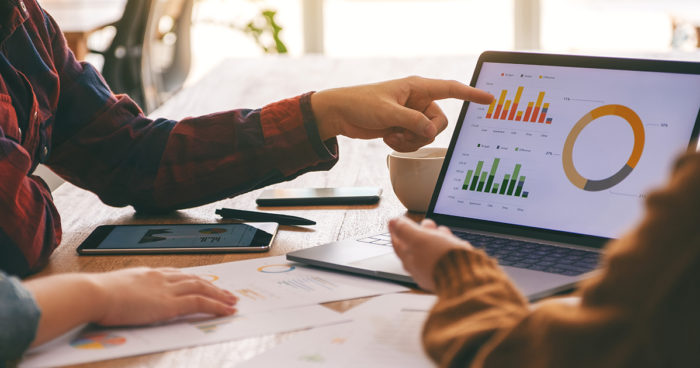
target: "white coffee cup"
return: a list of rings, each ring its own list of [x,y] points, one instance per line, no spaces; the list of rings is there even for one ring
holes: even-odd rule
[[[405,153],[394,151],[387,156],[387,163],[394,192],[400,201],[409,211],[420,212],[426,212],[441,168],[443,163],[447,148],[431,147],[424,147],[416,151]]]

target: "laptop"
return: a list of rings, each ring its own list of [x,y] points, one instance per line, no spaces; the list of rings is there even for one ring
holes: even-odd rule
[[[602,247],[610,240],[619,237],[643,218],[645,194],[668,180],[675,157],[694,143],[700,128],[700,63],[509,52],[485,52],[480,56],[470,84],[495,95],[495,101],[488,106],[464,102],[426,216],[439,224],[447,226],[457,235],[496,258],[503,269],[531,301],[568,289],[595,272]],[[287,259],[312,265],[408,283],[413,281],[393,251],[389,234],[384,233],[336,242],[289,253]]]

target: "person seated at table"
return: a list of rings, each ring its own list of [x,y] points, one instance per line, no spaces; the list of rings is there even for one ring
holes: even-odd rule
[[[55,275],[23,282],[0,271],[0,367],[4,367],[6,362],[18,359],[29,346],[36,346],[83,324],[93,322],[104,326],[148,324],[168,320],[177,316],[196,313],[205,313],[215,315],[229,315],[235,313],[236,297],[229,292],[216,287],[208,281],[172,268],[133,268],[104,273],[79,273]]]
[[[575,295],[581,296],[579,303],[565,303],[554,298],[531,306],[492,258],[452,235],[448,229],[426,219],[419,225],[405,219],[391,219],[390,228],[394,247],[406,268],[422,288],[436,292],[438,299],[424,326],[423,340],[426,351],[442,367],[700,367],[700,313],[700,157],[700,153],[690,153],[679,159],[670,182],[661,190],[651,193],[646,200],[646,216],[633,231],[607,245],[599,273],[583,283]]]
[[[58,25],[34,0],[0,0],[0,174],[0,269],[12,274],[23,275],[38,270],[61,241],[60,219],[48,188],[41,178],[32,174],[38,164],[43,163],[67,181],[97,194],[104,203],[114,206],[132,206],[138,211],[168,211],[201,205],[295,177],[307,172],[332,168],[338,158],[337,135],[365,139],[380,138],[397,151],[412,151],[430,142],[446,127],[447,119],[434,101],[438,99],[459,98],[488,104],[494,96],[456,82],[412,77],[370,85],[327,90],[306,94],[270,104],[259,109],[239,109],[176,121],[165,119],[148,119],[127,95],[114,95],[94,67],[77,61],[69,49]]]

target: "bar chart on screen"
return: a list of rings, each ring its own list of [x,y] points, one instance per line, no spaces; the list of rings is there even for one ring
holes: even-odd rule
[[[507,98],[513,94],[513,93],[507,89],[500,90],[499,98],[494,100],[489,106],[485,116],[486,119],[501,120],[515,122],[533,123],[542,124],[552,124],[552,118],[547,116],[550,108],[550,103],[545,101],[545,91],[538,91],[535,98],[527,102],[524,109],[517,110],[522,107],[521,102],[524,90],[524,86],[518,86],[512,99]]]
[[[489,169],[484,166],[484,160],[479,160],[476,164],[475,169],[469,169],[462,185],[462,190],[500,195],[528,198],[529,192],[524,190],[525,176],[520,174],[522,166],[520,163],[516,163],[511,173],[503,175],[501,180],[495,178],[501,161],[501,158],[494,158]]]

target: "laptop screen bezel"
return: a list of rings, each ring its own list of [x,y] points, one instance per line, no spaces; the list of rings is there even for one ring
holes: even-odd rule
[[[700,63],[696,62],[586,56],[494,51],[486,51],[480,55],[469,86],[475,87],[483,65],[486,62],[509,64],[520,64],[571,67],[597,69],[658,72],[667,73],[700,75]],[[514,236],[538,239],[552,242],[563,243],[596,248],[601,248],[612,239],[604,237],[504,223],[493,221],[434,213],[435,206],[446,175],[450,160],[452,156],[470,103],[465,100],[458,118],[430,203],[426,216],[441,225]],[[700,130],[700,110],[699,108],[689,142],[689,149],[693,149]]]

